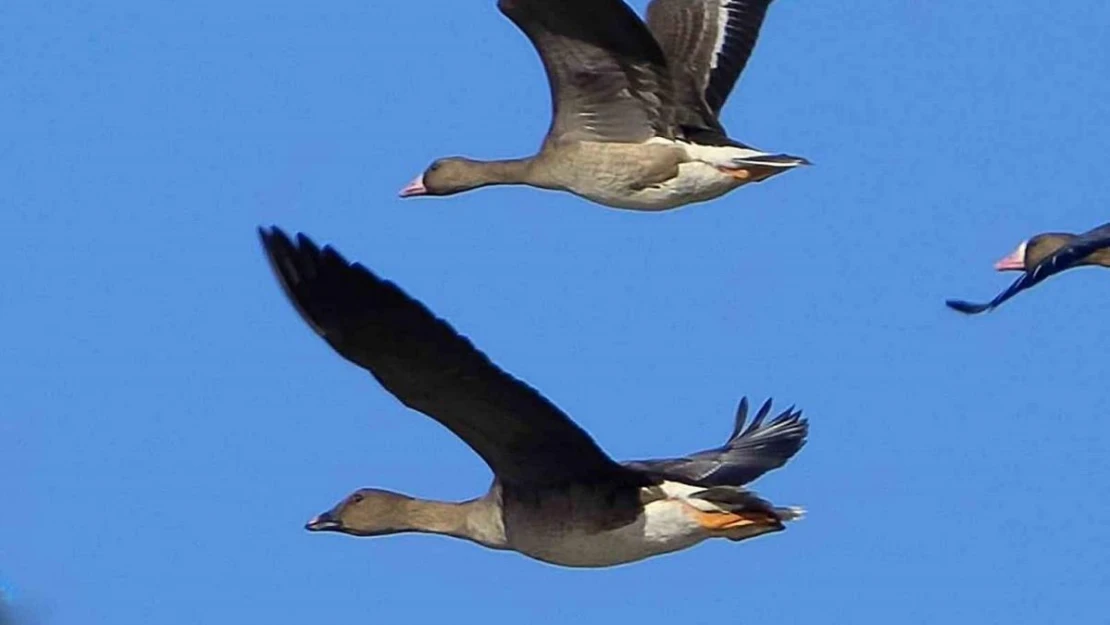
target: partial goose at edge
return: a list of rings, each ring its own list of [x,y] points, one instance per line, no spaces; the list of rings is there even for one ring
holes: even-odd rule
[[[1041,233],[1023,242],[1011,253],[994,264],[997,271],[1022,271],[1022,275],[1006,289],[989,302],[977,303],[954,299],[947,300],[946,305],[959,312],[972,315],[991,311],[1020,292],[1032,287],[1050,277],[1068,269],[1084,266],[1097,266],[1110,267],[1110,222],[1079,235],[1068,233]]]
[[[717,116],[751,55],[771,0],[654,0],[648,7],[646,24],[621,0],[499,0],[498,7],[531,41],[544,64],[552,94],[552,123],[539,152],[533,157],[484,162],[462,157],[439,158],[399,193],[404,197],[453,194],[491,185],[518,184],[569,192],[609,207],[654,211],[710,200],[751,182],[758,182],[810,161],[801,157],[763,152],[728,138]]]

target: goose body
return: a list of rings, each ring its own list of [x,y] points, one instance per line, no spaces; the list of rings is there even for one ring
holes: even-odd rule
[[[628,522],[606,526],[605,520],[622,519],[610,505],[592,511],[589,506],[594,497],[562,492],[543,499],[539,505],[521,505],[520,500],[512,500],[502,509],[507,544],[514,550],[541,561],[571,567],[603,567],[626,563],[685,549],[715,536],[738,540],[765,532],[755,520],[739,520],[715,504],[693,496],[704,488],[678,482],[664,481],[656,488],[665,496],[644,505],[629,506],[637,510]],[[777,508],[774,513],[784,520],[794,520],[802,515],[799,508]],[[726,529],[726,518],[737,525]],[[579,508],[583,503],[587,504],[584,512]]]
[[[503,513],[508,544],[515,550],[541,561],[572,567],[601,567],[630,562],[691,547],[710,537],[709,531],[698,524],[692,507],[679,495],[649,503],[636,512],[629,522],[611,527],[597,521],[611,517],[612,508],[608,507],[583,513],[575,508],[579,501],[593,501],[592,497],[576,497],[574,493],[561,492],[544,499],[538,506],[521,505],[515,502],[505,507]]]
[[[729,146],[702,146],[683,141],[654,138],[640,144],[620,144],[596,142],[582,142],[568,146],[560,152],[560,158],[568,158],[574,163],[574,167],[562,167],[558,162],[545,170],[545,177],[537,181],[536,186],[568,191],[597,203],[612,207],[645,211],[665,210],[691,203],[714,199],[748,182],[777,173],[777,170],[751,166],[729,171],[712,164],[710,159],[726,164],[759,155],[753,150]],[[549,156],[541,154],[535,162],[541,166],[548,162]]]
[[[361,488],[305,525],[308,530],[374,536],[404,532],[432,533],[461,538],[493,549],[512,550],[547,563],[575,567],[608,567],[686,548],[712,537],[740,540],[785,529],[785,523],[799,518],[800,509],[773,506],[744,487],[767,471],[783,466],[804,444],[809,427],[799,412],[789,409],[769,420],[771,403],[766,401],[749,424],[747,399],[740,401],[732,434],[724,445],[682,457],[618,463],[609,458],[583,430],[535,390],[501,370],[456,331],[394,285],[299,234],[295,242],[276,228],[261,231],[262,241],[280,284],[305,321],[343,357],[365,369],[404,404],[438,421],[466,442],[493,469],[494,483],[482,497],[459,503],[423,500],[380,489]]]
[[[714,199],[738,187],[808,163],[805,158],[757,150],[728,138],[717,116],[751,54],[770,0],[655,0],[649,5],[646,24],[621,0],[499,0],[498,7],[528,36],[543,62],[552,91],[553,122],[539,152],[533,157],[508,161],[477,161],[459,156],[437,160],[400,192],[403,197],[452,194],[491,185],[516,184],[566,191],[609,207],[648,211],[657,211]]]

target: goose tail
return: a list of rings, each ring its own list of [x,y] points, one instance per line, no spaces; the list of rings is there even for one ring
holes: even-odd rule
[[[811,161],[804,157],[781,153],[779,154],[762,154],[751,156],[746,156],[738,157],[732,160],[733,165],[737,167],[744,167],[757,166],[787,169],[802,166],[807,166],[812,165]]]
[[[768,533],[783,531],[786,523],[798,520],[804,517],[806,511],[802,507],[788,506],[775,506],[745,488],[723,486],[705,489],[691,494],[689,500],[698,510],[698,523],[711,533],[737,541]]]
[[[718,145],[687,143],[685,147],[688,155],[692,158],[705,162],[721,169],[728,170],[747,168],[771,168],[777,170],[783,170],[813,164],[807,158],[783,153],[768,153],[749,147],[741,145]]]

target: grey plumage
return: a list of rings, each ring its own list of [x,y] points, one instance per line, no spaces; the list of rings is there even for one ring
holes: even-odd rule
[[[639,143],[654,136],[669,138],[679,137],[716,144],[726,143],[727,136],[717,117],[754,49],[770,0],[655,0],[649,5],[645,24],[623,0],[499,0],[498,7],[530,38],[547,71],[552,92],[553,118],[547,141],[603,141]]]
[[[286,294],[308,324],[342,356],[370,372],[397,400],[446,426],[484,459],[502,482],[539,487],[604,480],[620,481],[630,473],[611,460],[578,425],[531,387],[500,369],[461,335],[402,290],[356,263],[350,263],[331,247],[318,248],[307,236],[297,235],[296,244],[279,229],[259,230],[270,262]]]
[[[646,24],[662,48],[670,66],[675,86],[675,98],[678,103],[678,122],[689,135],[695,136],[707,131],[725,136],[725,131],[718,119],[721,110],[751,56],[771,0],[654,0],[648,7]],[[723,27],[716,26],[723,21]]]
[[[622,0],[498,0],[498,8],[529,38],[547,73],[552,105],[551,125],[539,151],[531,157],[486,161],[460,157],[439,158],[399,192],[402,197],[453,195],[492,185],[522,184],[544,189],[566,191],[606,206],[635,210],[666,210],[693,203],[709,201],[746,184],[759,182],[810,162],[805,158],[784,154],[765,153],[727,137],[717,115],[750,55],[770,0],[655,0],[650,6],[647,24]]]
[[[512,549],[539,560],[567,566],[609,566],[683,549],[715,536],[739,541],[779,530],[801,513],[795,508],[777,508],[744,489],[742,484],[783,463],[801,447],[807,425],[792,409],[768,423],[769,401],[746,428],[747,402],[741,402],[734,433],[724,447],[677,459],[617,464],[565,414],[525,383],[504,372],[450,326],[396,286],[357,263],[350,263],[331,247],[320,248],[302,234],[292,239],[276,228],[259,230],[265,252],[283,290],[306,322],[341,356],[368,371],[381,385],[405,405],[439,422],[468,444],[491,468],[495,477],[486,495],[458,503],[424,500],[381,489],[361,488],[305,525],[308,531],[335,531],[364,537],[419,531],[463,538],[494,549]]]
[[[458,332],[394,284],[380,278],[358,263],[351,263],[328,245],[322,249],[301,233],[294,241],[277,228],[258,230],[270,263],[284,291],[306,322],[342,356],[370,372],[397,400],[443,424],[477,452],[505,485],[533,488],[559,487],[569,484],[607,483],[638,487],[660,480],[673,480],[704,487],[725,486],[739,487],[784,464],[804,445],[809,423],[792,407],[768,421],[772,403],[768,399],[747,426],[748,400],[743,397],[737,409],[732,434],[723,446],[676,458],[616,463],[582,429],[538,391],[500,369]]]
[[[663,52],[635,13],[622,0],[499,0],[499,9],[529,37],[540,56],[548,75],[552,94],[553,118],[547,142],[600,141],[639,143],[654,136],[673,137],[674,104],[671,77]]]
[[[737,410],[732,434],[723,446],[695,453],[685,457],[628,462],[626,466],[665,478],[706,487],[723,486],[740,486],[750,483],[766,472],[782,466],[804,446],[808,432],[808,421],[802,417],[801,411],[795,411],[792,406],[769,421],[765,419],[770,413],[772,403],[769,398],[745,428],[748,405],[746,397],[741,400]]]

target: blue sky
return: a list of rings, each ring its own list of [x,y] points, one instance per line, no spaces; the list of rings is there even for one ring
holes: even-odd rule
[[[548,125],[548,87],[529,43],[487,2],[80,2],[13,0],[0,7],[0,232],[0,347],[0,580],[37,622],[116,625],[407,619],[412,623],[480,615],[487,623],[740,622],[936,623],[1103,622],[1110,541],[1110,392],[1105,371],[1110,277],[1094,270],[1072,271],[1016,298],[992,315],[967,319],[944,308],[945,297],[989,298],[1009,281],[990,265],[1028,235],[1045,230],[1083,230],[1109,220],[1105,159],[1109,6],[1102,2],[1050,3],[1010,0],[854,3],[779,1],[772,7],[753,60],[723,115],[733,136],[763,148],[808,156],[816,165],[693,207],[663,214],[639,214],[600,208],[570,196],[519,188],[485,190],[448,199],[399,201],[394,193],[437,155],[512,156],[531,153]],[[439,537],[403,536],[372,540],[305,533],[303,522],[358,486],[381,486],[426,497],[467,498],[486,489],[489,471],[463,444],[430,420],[407,411],[309,331],[280,294],[255,240],[256,224],[306,231],[404,286],[515,374],[543,390],[619,458],[673,455],[720,443],[740,395],[800,405],[811,419],[811,442],[791,464],[754,485],[775,503],[805,505],[811,514],[786,532],[740,544],[711,542],[681,553],[607,571],[573,571]]]

